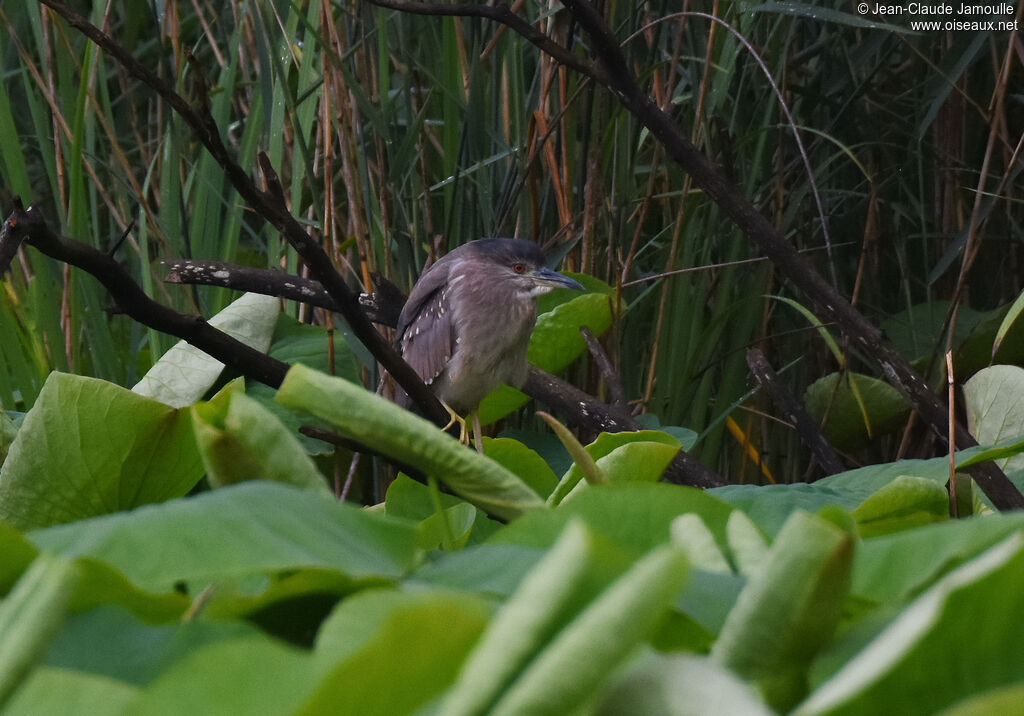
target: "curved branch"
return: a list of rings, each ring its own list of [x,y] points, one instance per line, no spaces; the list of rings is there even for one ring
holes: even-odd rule
[[[598,63],[573,53],[536,28],[514,12],[504,3],[494,5],[472,4],[444,4],[399,0],[367,0],[373,5],[410,14],[457,17],[477,17],[491,20],[508,27],[556,61],[594,79],[603,85],[607,85],[609,81],[604,68]]]
[[[151,299],[120,264],[110,255],[81,242],[61,236],[52,230],[36,207],[23,209],[18,199],[14,210],[4,223],[0,236],[20,239],[47,256],[84,270],[101,282],[122,312],[140,323],[189,342],[239,373],[274,387],[278,387],[289,369],[289,365],[249,346],[212,326],[199,316],[182,314]]]
[[[262,192],[245,171],[232,157],[222,141],[218,127],[205,107],[195,108],[112,38],[59,0],[40,0],[122,65],[129,75],[142,82],[159,94],[185,122],[222,168],[236,190],[256,212],[274,226],[303,259],[312,274],[328,292],[355,335],[403,388],[429,419],[440,425],[446,425],[449,419],[448,413],[422,380],[373,326],[360,308],[357,296],[346,284],[323,249],[288,211],[279,192],[277,178],[265,157],[259,158],[270,190]]]

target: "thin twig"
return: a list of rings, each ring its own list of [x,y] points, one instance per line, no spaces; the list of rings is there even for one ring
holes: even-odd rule
[[[618,407],[626,406],[625,392],[618,374],[596,336],[587,326],[581,326],[580,332],[586,343],[589,351],[611,395],[611,405]]]
[[[765,390],[776,409],[791,421],[800,439],[812,452],[818,464],[827,475],[838,474],[846,469],[839,455],[822,434],[817,424],[779,379],[778,375],[761,351],[755,347],[747,350],[747,362],[751,372],[758,384]]]

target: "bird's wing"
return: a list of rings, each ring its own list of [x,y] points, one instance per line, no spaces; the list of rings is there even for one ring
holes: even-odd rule
[[[448,276],[447,262],[439,261],[424,273],[414,287],[400,316],[397,333],[398,341],[403,357],[425,382],[430,383],[443,372],[452,354],[455,345],[454,326],[447,293],[444,289]]]

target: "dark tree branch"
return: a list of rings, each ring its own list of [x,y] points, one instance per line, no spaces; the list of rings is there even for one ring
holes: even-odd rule
[[[516,14],[504,3],[492,5],[478,4],[442,4],[401,0],[370,0],[371,4],[405,13],[432,16],[475,17],[488,19],[508,27],[558,62],[607,86],[610,81],[603,66],[590,59],[574,54]]]
[[[777,374],[762,352],[756,348],[750,348],[747,353],[747,362],[751,372],[757,382],[767,393],[776,410],[793,423],[800,439],[812,452],[819,465],[827,475],[837,474],[846,470],[840,456],[826,439],[816,423],[780,380]]]
[[[121,311],[140,323],[184,340],[202,350],[236,371],[275,388],[281,384],[290,366],[251,347],[212,326],[199,316],[182,314],[151,299],[113,257],[86,244],[58,235],[49,227],[37,207],[23,208],[18,199],[15,208],[4,224],[0,234],[4,237],[13,236],[50,257],[81,269],[95,277],[107,290]]]
[[[13,224],[7,220],[0,229],[0,277],[2,277],[6,272],[25,238],[25,232],[18,229],[16,220]],[[19,210],[23,208],[21,204],[20,198],[16,198],[16,203]]]
[[[303,259],[314,277],[321,283],[356,336],[402,387],[429,419],[442,426],[450,420],[447,411],[411,367],[401,359],[397,352],[376,330],[360,308],[357,296],[346,284],[323,249],[287,210],[276,174],[264,156],[259,158],[268,186],[268,191],[261,191],[249,176],[233,158],[222,141],[219,129],[202,100],[206,90],[199,78],[200,108],[195,108],[112,38],[59,0],[40,0],[122,65],[129,75],[142,82],[160,95],[185,122],[222,168],[236,190],[256,212],[274,226]]]
[[[526,384],[522,388],[523,392],[564,415],[573,427],[594,432],[619,432],[644,430],[643,426],[627,413],[596,400],[588,394],[548,373],[531,366]],[[663,479],[673,483],[706,489],[724,485],[722,478],[702,464],[686,451],[680,450],[663,475]]]
[[[173,284],[204,285],[218,286],[236,290],[274,296],[306,303],[332,311],[337,312],[339,307],[319,282],[294,276],[280,270],[253,268],[221,261],[182,259],[168,259],[160,262],[168,269],[164,281]]]
[[[910,403],[939,436],[945,438],[947,425],[946,408],[942,401],[882,333],[816,272],[808,261],[782,237],[733,182],[696,147],[674,122],[641,87],[627,63],[618,40],[601,14],[589,0],[563,0],[563,4],[589,39],[590,52],[596,61],[567,64],[607,88],[661,143],[670,157],[675,160],[740,229],[811,302],[815,313],[824,323],[835,323],[879,368],[885,377]],[[512,22],[502,13],[482,13],[478,8],[396,0],[369,0],[373,4],[419,14],[455,15],[462,14],[489,18],[506,25],[547,53],[547,48],[534,39],[532,25],[530,35],[522,33],[523,20]],[[1001,509],[1024,509],[1024,496],[993,463],[985,463],[969,471],[995,506]],[[949,449],[970,447],[978,443],[964,426],[957,423],[955,431],[957,444]],[[569,51],[559,45],[560,52],[551,56],[560,60]]]

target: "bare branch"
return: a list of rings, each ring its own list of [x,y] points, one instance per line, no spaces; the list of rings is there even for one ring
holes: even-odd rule
[[[504,3],[494,5],[474,4],[443,4],[402,0],[368,0],[373,5],[406,13],[422,15],[460,17],[477,17],[491,20],[508,27],[558,62],[573,69],[605,86],[609,85],[609,79],[602,65],[584,57],[574,54],[515,13]]]
[[[208,111],[195,108],[112,38],[59,0],[41,0],[123,66],[129,75],[142,82],[159,94],[190,127],[195,135],[221,166],[236,190],[256,212],[275,227],[304,260],[311,273],[323,286],[334,301],[355,335],[403,388],[429,419],[442,426],[448,422],[448,413],[422,380],[373,326],[361,309],[356,294],[348,287],[324,250],[287,210],[275,189],[277,180],[268,162],[260,158],[271,191],[262,192],[230,154],[222,141],[218,127]]]
[[[755,347],[747,350],[747,362],[751,372],[758,384],[766,391],[776,410],[792,422],[801,440],[812,452],[818,464],[827,475],[840,473],[846,469],[839,455],[823,435],[817,424],[779,379],[778,375],[761,351]]]
[[[290,366],[251,347],[212,326],[199,316],[182,314],[151,299],[113,257],[86,244],[58,235],[47,224],[39,209],[32,207],[23,210],[19,201],[15,209],[5,222],[1,233],[14,235],[24,240],[26,244],[55,259],[84,270],[101,282],[118,306],[126,315],[147,326],[182,339],[207,353],[237,372],[273,387],[279,386]]]

